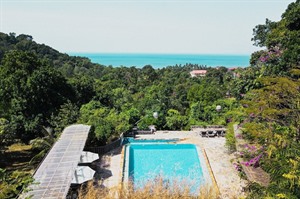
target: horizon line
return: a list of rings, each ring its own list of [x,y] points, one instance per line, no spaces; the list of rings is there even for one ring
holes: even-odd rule
[[[239,53],[181,53],[169,52],[165,53],[159,52],[96,52],[78,51],[79,52],[72,51],[74,52],[70,51],[68,52],[64,52],[62,53],[71,54],[105,54],[110,55],[108,54],[113,54],[117,55],[118,54],[124,54],[131,55],[135,54],[139,55],[226,55],[224,56],[228,55],[247,56],[251,56],[252,53],[247,54],[245,53],[237,54]]]

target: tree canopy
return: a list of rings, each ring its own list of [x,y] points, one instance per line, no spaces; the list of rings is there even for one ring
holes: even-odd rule
[[[261,146],[264,150],[261,160],[263,169],[270,173],[271,177],[270,187],[249,186],[249,198],[300,198],[300,143],[300,89],[300,0],[296,0],[288,6],[280,21],[276,22],[266,19],[265,24],[257,25],[253,30],[253,39],[254,45],[265,48],[252,54],[249,67],[234,69],[230,70],[224,67],[215,68],[194,64],[177,65],[156,69],[148,64],[142,68],[130,67],[115,67],[92,63],[88,58],[72,56],[61,53],[46,45],[36,43],[32,36],[23,34],[19,35],[12,33],[8,34],[0,33],[0,154],[12,143],[19,142],[28,143],[32,140],[55,140],[65,126],[78,122],[92,125],[94,130],[91,135],[90,143],[94,145],[103,145],[108,143],[124,132],[130,131],[137,122],[139,128],[145,128],[154,123],[158,129],[190,129],[191,125],[227,124],[231,122],[238,122],[243,129],[243,135],[249,142]],[[204,69],[208,71],[206,77],[191,78],[189,72],[196,69]],[[13,177],[16,173],[3,177],[3,170],[0,170],[0,177],[6,180],[6,184],[11,182]],[[52,129],[51,136],[45,134],[43,129]],[[156,119],[151,117],[153,112],[158,112],[160,116]],[[15,195],[14,191],[8,190],[7,195]],[[217,106],[221,106],[221,110],[216,110]],[[230,135],[231,141],[236,138]],[[18,188],[23,185],[18,184]]]

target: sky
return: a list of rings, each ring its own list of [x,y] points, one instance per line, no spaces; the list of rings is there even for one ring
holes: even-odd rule
[[[256,25],[264,23],[266,18],[275,21],[280,20],[282,14],[292,0],[160,0],[53,0],[0,0],[0,32],[8,33],[13,32],[17,34],[27,34],[33,36],[34,41],[48,45],[62,52],[133,53],[154,53],[203,54],[241,54],[248,55],[257,50],[252,44],[253,29]]]

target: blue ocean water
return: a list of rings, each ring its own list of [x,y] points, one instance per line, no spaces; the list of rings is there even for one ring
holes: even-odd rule
[[[81,56],[89,58],[92,62],[97,63],[108,66],[110,65],[115,67],[124,66],[129,67],[134,66],[140,68],[146,65],[150,65],[154,68],[162,68],[168,66],[172,66],[181,64],[182,65],[189,63],[209,66],[214,67],[220,66],[231,67],[245,67],[249,65],[250,55],[215,55],[193,54],[132,54],[110,53],[69,53],[69,55],[76,56]]]

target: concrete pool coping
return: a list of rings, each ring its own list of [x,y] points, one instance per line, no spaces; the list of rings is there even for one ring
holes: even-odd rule
[[[211,171],[215,179],[215,183],[217,186],[221,195],[221,198],[232,198],[232,196],[244,196],[243,188],[246,186],[245,183],[246,181],[241,179],[230,161],[233,157],[233,154],[228,153],[225,147],[225,137],[213,138],[203,138],[195,132],[191,131],[159,131],[154,134],[148,135],[138,135],[137,139],[176,139],[180,140],[180,143],[186,143],[195,144],[202,147],[200,148],[205,151],[206,156],[210,166]],[[111,170],[113,175],[109,178],[104,180],[104,185],[109,188],[120,186],[122,181],[123,164],[124,156],[124,149],[119,149],[120,153],[111,153],[111,160],[109,169]]]
[[[180,139],[175,142],[173,140],[170,142],[156,142],[162,140],[158,139],[145,139],[145,141],[149,141],[148,143],[146,142],[137,143],[133,142],[134,143],[129,143],[123,146],[123,156],[124,158],[122,164],[123,164],[122,169],[123,173],[122,174],[122,182],[126,184],[129,180],[129,157],[130,153],[129,152],[131,145],[131,144],[136,145],[155,145],[159,144],[166,145],[170,144],[173,145],[189,145],[194,146],[197,154],[198,160],[202,169],[202,171],[204,179],[204,185],[206,186],[213,187],[214,192],[218,194],[219,194],[219,190],[214,177],[211,169],[204,149],[199,146],[195,144],[183,143],[179,143]],[[168,141],[170,140],[165,140]]]
[[[207,168],[208,168],[211,180],[212,180],[213,188],[217,195],[220,195],[220,191],[215,177],[213,172],[208,158],[206,153],[205,149],[202,148],[202,153],[203,151],[204,158],[206,162]]]

